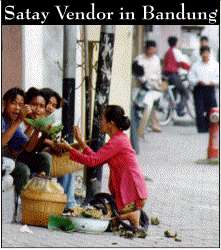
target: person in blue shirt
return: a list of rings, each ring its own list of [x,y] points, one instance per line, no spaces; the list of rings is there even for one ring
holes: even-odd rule
[[[31,173],[38,173],[45,172],[46,175],[49,175],[51,166],[51,157],[48,153],[44,152],[39,153],[35,151],[36,144],[39,142],[39,133],[40,131],[35,128],[30,138],[25,135],[20,125],[23,122],[27,115],[30,115],[32,111],[30,105],[25,104],[26,102],[26,97],[24,91],[19,88],[12,88],[5,93],[3,97],[2,129],[2,156],[10,158],[15,160],[15,168],[11,174],[14,180],[15,189],[16,197],[20,195],[24,187],[27,183],[30,178]],[[45,102],[45,108],[46,106],[46,100]]]

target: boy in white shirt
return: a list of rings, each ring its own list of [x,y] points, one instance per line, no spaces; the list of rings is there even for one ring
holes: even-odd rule
[[[196,116],[197,129],[199,133],[204,133],[209,131],[209,116],[211,108],[217,107],[217,104],[215,94],[215,86],[219,86],[219,66],[218,62],[210,59],[210,48],[207,46],[203,46],[200,50],[201,60],[197,62],[192,66],[188,76],[189,80],[194,86],[194,91],[193,89],[194,97],[194,102],[195,106]]]

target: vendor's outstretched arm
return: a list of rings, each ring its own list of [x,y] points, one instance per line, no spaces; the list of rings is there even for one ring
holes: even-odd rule
[[[101,165],[105,163],[110,159],[120,152],[122,150],[122,146],[117,143],[112,141],[111,143],[109,142],[107,143],[95,153],[87,144],[82,153],[75,149],[71,147],[71,145],[66,142],[67,141],[62,140],[63,144],[62,147],[70,151],[70,159],[85,165],[89,167],[93,167]]]

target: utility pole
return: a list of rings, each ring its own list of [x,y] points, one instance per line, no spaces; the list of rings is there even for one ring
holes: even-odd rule
[[[75,105],[75,85],[76,63],[76,44],[77,40],[76,35],[77,29],[76,25],[64,25],[64,57],[63,55],[64,60],[63,67],[64,67],[63,74],[63,99],[64,99],[66,103],[63,109],[62,116],[62,123],[64,126],[64,128],[62,132],[62,136],[67,142],[72,143],[73,143],[73,127],[74,123]]]
[[[90,146],[95,152],[99,150],[105,143],[105,135],[100,133],[100,126],[99,124],[101,117],[103,109],[108,105],[111,79],[112,64],[113,58],[114,47],[115,29],[115,25],[102,25],[101,28],[100,43],[99,52],[98,67],[96,87],[95,97],[94,112],[92,134]],[[93,198],[93,196],[101,191],[102,171],[102,166],[92,168],[86,167],[86,196],[85,205]]]
[[[90,140],[90,108],[89,87],[89,63],[88,46],[88,42],[87,29],[87,25],[84,25],[84,41],[85,59],[85,109],[86,107],[85,114],[85,141]]]

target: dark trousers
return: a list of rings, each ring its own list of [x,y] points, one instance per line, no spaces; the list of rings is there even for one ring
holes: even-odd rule
[[[196,85],[193,91],[194,96],[194,100],[196,116],[196,121],[197,129],[199,133],[204,133],[209,131],[209,116],[211,108],[216,107],[217,107],[217,104],[215,94],[215,87],[213,86],[208,86]]]
[[[132,102],[131,111],[131,143],[133,148],[136,152],[136,154],[139,154],[139,139],[137,133],[139,127],[140,121],[141,119],[138,117],[135,104],[133,103]]]
[[[30,178],[31,173],[38,173],[45,172],[45,173],[48,177],[50,173],[51,163],[51,157],[48,153],[44,152],[39,152],[41,153],[35,152],[30,153],[25,151],[24,150],[18,157],[16,161],[15,168],[11,174],[13,176],[15,188],[16,195],[20,195],[25,185],[26,185]]]
[[[189,96],[187,91],[183,83],[179,74],[175,72],[174,72],[167,75],[168,76],[168,80],[170,85],[174,85],[176,86],[176,90],[180,93],[181,96],[181,100],[179,104],[178,105],[178,110],[182,110],[186,107]]]

